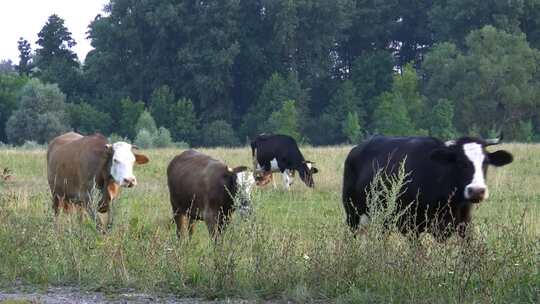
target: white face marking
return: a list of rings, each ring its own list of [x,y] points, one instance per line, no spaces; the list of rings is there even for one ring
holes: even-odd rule
[[[470,195],[467,189],[470,188],[480,188],[485,189],[484,199],[488,199],[488,190],[485,181],[484,173],[482,167],[485,156],[481,145],[476,143],[468,143],[463,145],[463,149],[466,156],[472,163],[474,167],[474,174],[471,183],[466,186],[464,196],[466,199],[470,199]]]
[[[115,182],[121,186],[128,186],[130,183],[127,181],[131,181],[132,185],[136,185],[136,179],[133,173],[133,166],[135,162],[135,156],[131,150],[132,146],[125,142],[117,142],[112,145],[113,155],[110,174],[113,178]]]
[[[242,172],[236,173],[237,179],[238,190],[243,192],[242,195],[246,195],[247,199],[248,198],[250,197],[252,188],[255,183],[255,180],[252,173],[248,171],[244,171]]]
[[[306,165],[310,171],[312,168],[312,163],[310,162],[306,162]]]

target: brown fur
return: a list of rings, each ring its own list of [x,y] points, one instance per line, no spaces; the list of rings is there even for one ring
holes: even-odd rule
[[[177,233],[179,237],[184,237],[189,233],[190,237],[196,220],[204,220],[211,236],[216,239],[226,225],[233,210],[233,200],[231,196],[236,194],[236,173],[248,169],[245,167],[239,167],[231,170],[223,163],[206,155],[193,150],[188,150],[177,156],[171,161],[167,169],[168,183],[173,214],[177,227]]]
[[[111,161],[113,152],[104,136],[100,134],[84,136],[74,132],[70,132],[57,137],[50,142],[47,153],[47,167],[48,181],[52,196],[54,212],[57,216],[62,209],[68,212],[75,209],[91,211],[88,207],[91,200],[90,192],[94,186],[101,194],[101,199],[97,211],[104,214],[99,215],[98,228],[105,229],[108,221],[108,213],[111,201],[120,194],[120,186],[116,184],[110,174]],[[75,208],[74,204],[82,208]]]

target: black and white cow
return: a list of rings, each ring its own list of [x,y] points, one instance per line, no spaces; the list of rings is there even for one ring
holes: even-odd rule
[[[273,135],[261,134],[254,139],[251,143],[252,155],[254,163],[254,172],[256,179],[258,185],[265,185],[271,180],[272,172],[282,172],[285,187],[289,189],[293,182],[294,171],[298,171],[301,179],[308,187],[314,187],[313,174],[317,173],[318,169],[313,166],[313,162],[305,160],[297,145],[296,141],[292,137],[285,135]]]
[[[402,233],[411,232],[416,234],[426,231],[431,233],[440,240],[444,240],[456,231],[462,238],[472,217],[470,213],[472,205],[488,198],[489,194],[485,179],[488,165],[503,166],[513,162],[513,155],[503,150],[488,152],[485,147],[499,143],[500,139],[485,140],[477,138],[465,137],[455,140],[444,142],[432,137],[389,137],[377,136],[353,148],[345,161],[342,197],[348,225],[354,230],[364,231],[369,221],[369,212],[366,200],[370,185],[377,172],[381,169],[386,175],[398,173],[400,162],[405,161],[405,170],[409,175],[407,184],[402,187],[397,206],[397,211],[402,213],[397,223]]]

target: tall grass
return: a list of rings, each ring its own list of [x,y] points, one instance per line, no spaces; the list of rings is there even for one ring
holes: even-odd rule
[[[298,178],[290,192],[283,190],[278,175],[278,190],[268,186],[254,192],[254,214],[248,218],[235,216],[222,237],[217,243],[212,242],[203,224],[199,224],[191,241],[177,241],[169,204],[165,172],[169,160],[182,151],[171,149],[145,151],[152,160],[149,164],[135,169],[140,184],[135,188],[124,190],[119,199],[113,203],[114,225],[107,235],[100,235],[91,219],[80,222],[77,216],[62,216],[56,229],[47,185],[44,150],[39,152],[0,150],[0,167],[8,167],[13,170],[13,181],[0,184],[0,286],[7,288],[18,282],[31,286],[74,285],[90,290],[116,291],[125,288],[135,288],[142,291],[175,293],[180,296],[231,297],[266,299],[285,299],[300,302],[319,300],[343,303],[371,302],[392,303],[410,302],[429,303],[496,302],[538,303],[540,290],[540,227],[539,222],[540,181],[538,177],[540,165],[540,146],[514,144],[504,147],[515,154],[515,164],[489,172],[490,200],[479,205],[473,212],[473,239],[467,243],[454,236],[445,243],[438,243],[426,234],[417,245],[396,232],[384,239],[372,231],[364,238],[354,238],[345,225],[340,196],[343,162],[350,147],[310,148],[303,149],[308,159],[316,161],[321,173],[315,178],[316,190],[307,189]],[[246,149],[206,149],[202,151],[225,161],[232,166],[251,164],[250,151]],[[377,231],[383,221],[374,221],[369,230]]]

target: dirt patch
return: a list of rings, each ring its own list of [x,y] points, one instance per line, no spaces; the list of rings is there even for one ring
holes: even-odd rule
[[[38,291],[34,292],[13,290],[6,292],[0,290],[0,303],[39,303],[48,304],[81,303],[87,304],[108,303],[123,303],[136,304],[157,303],[174,304],[172,303],[185,304],[193,304],[197,303],[210,304],[244,304],[257,303],[257,301],[234,299],[230,299],[211,301],[200,298],[177,298],[173,296],[157,296],[143,293],[131,292],[120,292],[117,294],[107,294],[99,292],[92,292],[82,291],[76,288],[65,287],[49,288],[44,291]]]

